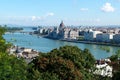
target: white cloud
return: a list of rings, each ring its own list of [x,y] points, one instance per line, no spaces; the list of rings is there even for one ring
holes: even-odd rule
[[[82,8],[79,10],[84,11],[88,11],[88,8]]]
[[[50,16],[54,16],[54,13],[50,12],[51,13],[48,13],[42,16],[31,16],[32,20],[32,21],[39,20],[43,20]]]
[[[110,4],[112,3],[107,3],[104,5],[103,6],[101,9],[102,11],[107,12],[114,12],[115,10],[115,8]]]
[[[50,12],[43,15],[39,16],[32,15],[34,16],[1,16],[5,19],[7,19],[11,21],[20,21],[18,20],[25,21],[37,21],[44,20],[49,17],[52,16],[54,16],[54,13],[52,12]]]
[[[36,16],[32,16],[32,21],[36,20],[38,18]]]

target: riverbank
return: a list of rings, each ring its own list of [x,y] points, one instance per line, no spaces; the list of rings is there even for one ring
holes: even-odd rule
[[[54,40],[57,40],[69,42],[79,43],[90,44],[100,45],[111,46],[120,47],[120,44],[107,43],[100,42],[96,42],[86,41],[81,41],[75,40],[63,39],[54,39],[49,37],[43,36],[41,37],[50,39]]]
[[[106,43],[95,42],[87,41],[82,41],[70,40],[60,40],[62,41],[73,42],[78,43],[91,44],[101,45],[112,46],[120,47],[120,44],[118,44]]]

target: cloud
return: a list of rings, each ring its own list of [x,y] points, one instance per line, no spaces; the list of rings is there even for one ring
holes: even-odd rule
[[[38,18],[36,16],[32,16],[32,21],[36,20]]]
[[[25,21],[23,22],[34,21],[32,22],[42,21],[52,16],[54,16],[54,13],[52,12],[48,12],[50,13],[46,13],[40,16],[32,15],[34,16],[3,16],[1,17],[5,20],[14,21]]]
[[[104,12],[114,12],[115,10],[115,8],[110,4],[112,3],[104,3],[106,4],[102,6],[101,10]]]
[[[40,16],[31,16],[32,21],[44,20],[46,17]]]
[[[88,8],[82,8],[79,10],[84,11],[88,11]]]
[[[47,18],[47,17],[54,16],[54,13],[50,12],[50,13],[45,14],[42,16],[31,16],[32,20],[32,21],[39,20],[43,20]]]

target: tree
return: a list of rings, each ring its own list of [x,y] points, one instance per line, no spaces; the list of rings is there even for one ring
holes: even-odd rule
[[[76,46],[64,46],[62,47],[58,48],[60,49],[55,49],[50,52],[49,55],[50,56],[54,57],[59,56],[64,58],[65,59],[72,61],[77,68],[79,69],[82,74],[84,80],[88,79],[86,80],[92,80],[90,79],[94,76],[90,74],[93,72],[90,73],[89,71],[90,69],[94,69],[95,59],[92,55],[88,49],[80,50],[82,49],[80,49]]]
[[[81,74],[74,65],[72,61],[68,60],[64,60],[64,59],[60,57],[52,58],[43,57],[41,58],[36,58],[39,60],[35,61],[37,60],[33,60],[34,66],[33,64],[32,69],[38,70],[40,73],[41,77],[42,77],[49,74],[49,76],[50,78],[50,75],[55,78],[57,79],[64,80],[76,80],[74,79],[81,80],[82,78]],[[51,79],[49,78],[49,80],[53,80],[51,77]],[[29,71],[31,74],[31,69]],[[48,77],[46,76],[46,80]]]
[[[120,80],[120,75],[119,77],[120,73],[120,50],[119,50],[115,53],[117,54],[112,55],[110,58],[113,64],[112,63],[113,71],[113,75],[112,80]]]
[[[0,52],[6,52],[7,48],[11,45],[9,44],[7,44],[7,43],[3,37],[2,35],[4,34],[6,30],[4,30],[6,29],[1,26],[0,27]]]
[[[120,60],[120,50],[116,51],[116,53],[114,55],[110,56],[110,60],[113,61],[118,61],[119,58]]]
[[[26,74],[27,72],[26,68],[27,70],[27,65],[23,59],[19,59],[16,57],[12,55],[8,55],[6,50],[11,46],[10,44],[6,42],[2,35],[4,34],[6,30],[4,30],[6,29],[0,26],[0,80],[27,80]]]
[[[120,70],[116,72],[115,72],[112,78],[112,80],[120,80]]]
[[[94,57],[93,57],[88,49],[82,50],[75,46],[64,46],[62,47],[58,48],[60,49],[55,49],[50,52],[49,52],[45,54],[40,54],[40,56],[33,60],[29,65],[31,65],[31,66],[28,70],[29,73],[33,73],[34,69],[36,72],[36,70],[40,72],[39,73],[40,77],[37,79],[43,78],[43,76],[46,76],[46,80],[47,79],[51,80],[53,79],[50,79],[50,76],[56,79],[61,80],[87,80],[85,79],[89,80],[93,80],[94,78],[93,79],[94,75],[88,70],[92,69],[93,65],[94,65],[95,61]],[[38,72],[34,73],[36,74],[32,74],[30,75],[34,75],[33,76],[37,74]],[[33,79],[33,77],[30,78]],[[47,77],[48,76],[49,74],[49,77]]]
[[[0,80],[26,80],[27,79],[26,75],[27,71],[26,68],[27,70],[27,65],[24,60],[16,58],[15,56],[6,54],[7,53],[0,53]]]

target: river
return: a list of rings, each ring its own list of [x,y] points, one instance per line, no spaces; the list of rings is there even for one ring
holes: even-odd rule
[[[120,47],[110,46],[106,46],[109,47],[110,48],[110,52],[106,52],[106,51],[100,49],[101,46],[105,46],[106,45],[102,45],[88,44],[80,43],[68,42],[56,40],[49,39],[41,37],[35,36],[37,35],[32,35],[20,33],[6,33],[4,36],[4,37],[6,40],[7,41],[13,43],[15,45],[21,46],[22,47],[31,48],[37,50],[41,52],[48,52],[55,48],[59,48],[61,46],[68,45],[77,46],[81,49],[84,50],[82,49],[88,48],[94,56],[96,59],[101,59],[106,58],[114,54],[115,54],[115,53],[119,48],[120,50]]]

